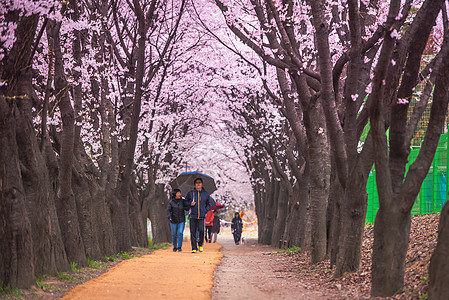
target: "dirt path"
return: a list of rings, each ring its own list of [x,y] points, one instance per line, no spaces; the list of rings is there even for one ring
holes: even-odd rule
[[[103,275],[78,286],[66,295],[63,299],[162,299],[210,299],[210,291],[213,285],[213,273],[222,256],[220,251],[221,245],[217,244],[205,244],[204,252],[194,254],[190,252],[190,244],[188,241],[184,246],[184,252],[173,252],[172,249],[158,250],[151,255],[147,255],[122,262]]]
[[[214,279],[214,287],[212,291],[212,300],[233,299],[255,299],[259,300],[268,299],[343,299],[337,295],[332,295],[313,289],[304,282],[297,281],[290,275],[286,275],[277,269],[276,261],[270,258],[271,253],[276,252],[277,250],[267,246],[255,244],[253,240],[244,244],[235,245],[231,235],[219,236],[219,240],[223,247],[222,249],[223,257],[215,272]]]
[[[83,268],[74,272],[60,274],[66,277],[58,276],[49,276],[40,280],[40,287],[20,290],[23,299],[38,300],[53,300],[58,299],[71,289],[65,299],[209,299],[217,300],[226,299],[369,299],[371,257],[373,237],[373,226],[366,226],[363,241],[361,269],[355,273],[349,274],[337,279],[332,278],[332,271],[329,267],[329,261],[324,261],[310,266],[310,257],[306,252],[282,253],[277,249],[262,245],[255,244],[257,232],[249,230],[244,232],[244,237],[253,237],[247,243],[239,246],[234,245],[229,227],[223,228],[217,240],[224,246],[216,244],[206,244],[204,253],[191,254],[189,242],[184,243],[184,252],[174,253],[171,249],[154,251],[151,255],[140,256],[152,252],[148,249],[136,249],[132,254],[141,257],[125,261],[114,267],[108,272],[77,287],[72,288],[77,284],[103,273],[110,265],[93,268]],[[424,298],[428,290],[427,272],[430,258],[436,243],[439,214],[412,217],[411,242],[407,256],[406,266],[405,289],[403,293],[387,299],[417,299]],[[3,296],[0,292],[0,299],[19,299],[15,294]],[[186,229],[185,236],[189,233]]]
[[[173,252],[172,249],[158,250],[151,255],[147,255],[122,262],[103,275],[78,286],[68,293],[63,299],[211,299],[215,300],[230,299],[343,299],[337,293],[333,295],[326,289],[317,288],[304,281],[294,278],[295,274],[283,272],[279,256],[275,255],[277,250],[267,246],[255,244],[254,239],[238,246],[234,244],[231,234],[225,232],[219,236],[219,244],[204,244],[205,252],[194,254],[190,252],[190,242],[184,243],[184,252]]]

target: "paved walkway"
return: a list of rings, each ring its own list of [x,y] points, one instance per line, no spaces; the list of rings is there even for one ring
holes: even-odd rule
[[[305,282],[295,279],[293,273],[287,273],[282,271],[282,266],[278,264],[283,262],[283,258],[271,254],[277,252],[278,250],[265,245],[260,245],[255,243],[255,239],[247,240],[247,242],[239,245],[235,245],[231,235],[223,235],[219,237],[219,242],[224,246],[221,250],[223,257],[214,274],[214,284],[211,297],[212,300],[230,300],[241,299],[264,300],[283,299],[287,300],[294,299],[302,299],[306,300],[317,299],[321,300],[326,299],[345,299],[341,297],[317,290]]]

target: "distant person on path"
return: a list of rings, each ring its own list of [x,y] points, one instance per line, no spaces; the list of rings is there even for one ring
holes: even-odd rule
[[[185,226],[185,210],[188,210],[188,206],[185,206],[182,197],[180,189],[174,189],[172,193],[172,198],[169,203],[167,209],[167,216],[169,220],[172,234],[173,250],[174,252],[178,251],[182,251],[183,233]]]
[[[231,231],[234,237],[235,244],[238,245],[239,245],[241,237],[243,227],[243,223],[241,218],[239,212],[235,212],[235,215],[233,219],[232,218]]]
[[[191,238],[192,253],[196,253],[198,251],[202,252],[203,248],[205,225],[205,217],[211,206],[212,201],[210,196],[208,192],[203,188],[203,180],[200,178],[196,178],[194,181],[195,188],[187,193],[184,201],[184,205],[190,206],[190,215],[189,217]],[[197,229],[199,233],[199,237],[197,241],[196,234]]]
[[[211,242],[212,232],[212,228],[214,217],[214,212],[211,210],[209,210],[206,215],[205,221],[206,233],[206,242],[212,243]]]
[[[213,213],[214,217],[213,220],[213,224],[211,230],[213,238],[213,243],[216,243],[217,239],[217,236],[220,231],[220,219],[218,216],[218,212],[215,210]]]

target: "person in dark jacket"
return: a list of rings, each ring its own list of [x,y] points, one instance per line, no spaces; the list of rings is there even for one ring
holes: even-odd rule
[[[190,207],[190,212],[189,219],[190,225],[192,253],[195,253],[199,250],[201,253],[203,251],[203,247],[205,226],[205,217],[211,206],[212,201],[210,196],[208,192],[203,188],[203,180],[200,178],[196,178],[194,181],[195,188],[188,192],[184,200],[184,205]],[[197,229],[200,234],[197,241],[196,234]]]
[[[172,234],[173,250],[174,252],[178,251],[182,251],[183,233],[185,226],[185,210],[188,210],[188,207],[184,206],[184,204],[181,193],[180,189],[174,189],[172,193],[172,198],[168,205],[167,210],[167,216],[169,220]]]
[[[235,244],[238,245],[239,245],[241,237],[243,227],[243,223],[239,213],[237,212],[235,212],[235,216],[232,220],[231,229],[231,231],[234,237]]]
[[[217,239],[217,236],[220,231],[220,218],[218,217],[218,213],[215,209],[214,213],[213,224],[211,230],[213,239],[213,243],[216,243]]]

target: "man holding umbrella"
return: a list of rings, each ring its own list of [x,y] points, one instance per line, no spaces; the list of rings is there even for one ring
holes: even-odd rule
[[[205,217],[211,206],[212,200],[209,194],[203,187],[203,179],[198,177],[194,181],[194,189],[189,191],[186,196],[184,202],[184,206],[190,206],[190,214],[189,218],[190,226],[191,237],[192,253],[196,253],[198,251],[202,252],[203,250],[204,235],[205,225]],[[199,240],[197,241],[196,235],[197,229],[199,232]]]

